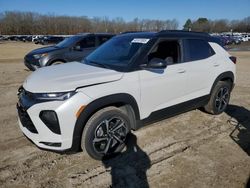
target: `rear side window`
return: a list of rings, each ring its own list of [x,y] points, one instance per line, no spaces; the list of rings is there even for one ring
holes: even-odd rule
[[[112,36],[98,36],[99,44],[100,45],[109,40]]]
[[[184,40],[184,50],[185,48],[184,62],[194,61],[198,60],[205,59],[215,54],[214,50],[211,47],[208,43],[207,41],[198,39],[188,39]]]
[[[79,42],[78,41],[77,45],[80,45],[81,49],[86,48],[96,47],[95,46],[95,37],[93,36],[89,37],[87,37],[83,39]]]

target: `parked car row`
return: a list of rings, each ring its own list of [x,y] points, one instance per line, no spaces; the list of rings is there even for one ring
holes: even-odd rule
[[[224,45],[238,44],[242,44],[240,43],[245,42],[250,41],[250,34],[242,34],[238,33],[234,34],[223,33],[221,34],[210,34],[213,36],[221,40]]]
[[[36,44],[48,45],[49,44],[56,44],[64,40],[66,37],[54,36],[40,36],[38,37],[33,39],[33,42]]]
[[[15,41],[30,42],[34,42],[36,44],[40,44],[44,45],[51,44],[55,44],[60,42],[66,38],[67,37],[59,36],[47,36],[27,35],[19,35],[17,36],[14,35],[10,36],[0,36],[0,40],[11,41]]]
[[[0,42],[1,40],[10,41],[20,41],[24,42],[28,41],[31,42],[32,40],[32,36],[28,36],[24,35],[15,36],[11,35],[13,36],[0,36]]]

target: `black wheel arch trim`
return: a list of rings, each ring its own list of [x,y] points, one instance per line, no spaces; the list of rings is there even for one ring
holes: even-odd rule
[[[132,129],[136,129],[136,122],[140,120],[140,117],[138,105],[134,97],[129,94],[125,93],[118,93],[120,94],[115,94],[99,98],[88,104],[84,109],[76,121],[73,133],[72,145],[70,149],[72,151],[78,151],[80,150],[81,140],[82,133],[86,123],[91,116],[92,115],[99,110],[108,106],[117,106],[117,104],[120,104],[121,106],[125,105],[129,105],[133,108],[135,118],[132,119],[136,119],[135,120],[133,124],[131,126]],[[129,116],[131,117],[130,113]]]
[[[215,80],[211,88],[210,93],[211,94],[214,88],[219,81],[222,81],[230,79],[230,80],[232,83],[233,85],[234,83],[234,76],[233,72],[229,71],[225,72],[224,72],[219,75]]]

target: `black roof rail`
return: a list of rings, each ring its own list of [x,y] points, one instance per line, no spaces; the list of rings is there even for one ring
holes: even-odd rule
[[[133,33],[143,32],[145,31],[125,31],[123,32],[118,33],[120,34]]]
[[[84,33],[78,33],[75,35],[116,35],[112,33],[100,32],[96,32],[90,33],[92,32],[88,32]]]
[[[197,34],[207,36],[209,36],[209,34],[205,32],[198,32],[194,31],[180,30],[162,30],[158,32],[160,34],[165,33],[169,33],[173,32],[174,33],[189,34]]]

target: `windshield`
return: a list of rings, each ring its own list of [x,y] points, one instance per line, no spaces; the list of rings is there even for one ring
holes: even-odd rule
[[[114,70],[121,69],[119,70],[126,68],[132,59],[142,46],[150,40],[146,38],[136,38],[133,36],[119,36],[111,39],[105,43],[88,56],[85,58],[84,63],[103,67],[107,68],[116,69]]]
[[[71,36],[73,37],[66,38],[62,41],[55,45],[57,47],[63,48],[72,46],[77,40],[78,42],[79,36]]]

